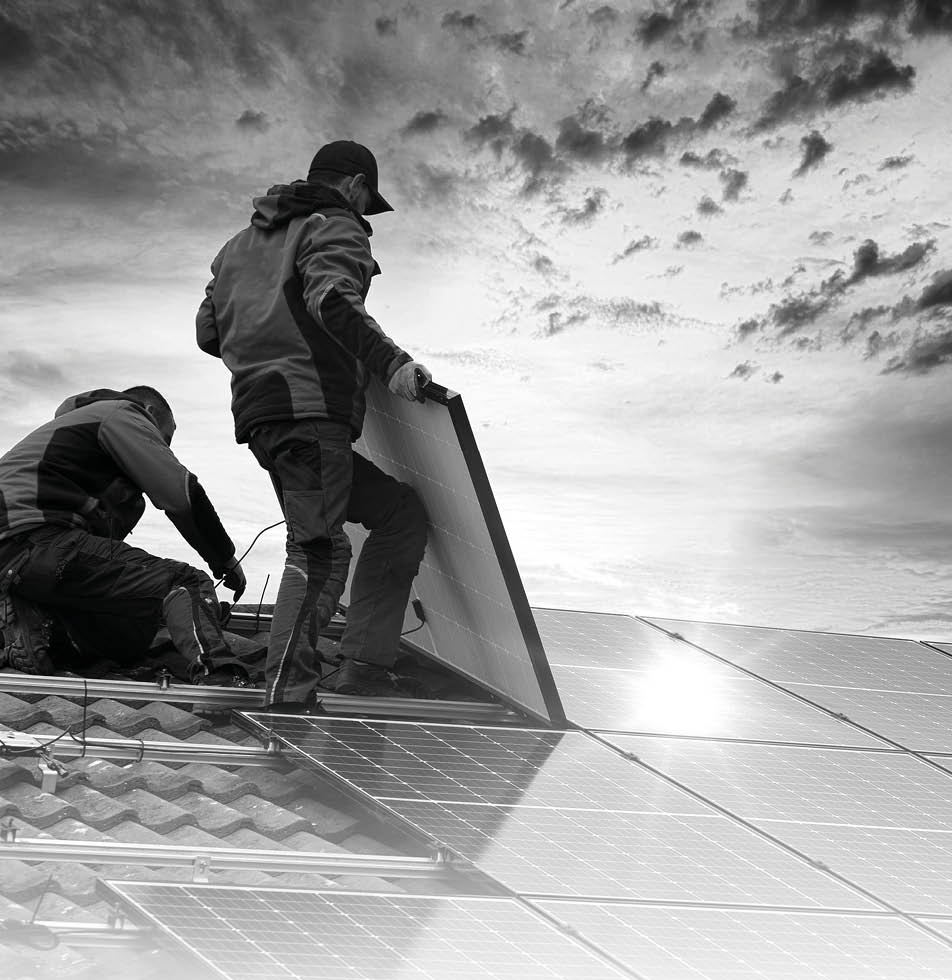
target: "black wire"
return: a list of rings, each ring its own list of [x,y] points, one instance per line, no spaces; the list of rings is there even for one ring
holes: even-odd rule
[[[237,559],[238,563],[241,563],[250,552],[262,534],[269,530],[286,523],[284,519],[261,529],[257,534],[243,554]],[[223,583],[225,575],[214,584],[216,588]]]
[[[424,625],[426,625],[425,622],[421,622],[418,626],[411,629],[407,631],[401,633],[400,636],[403,637],[414,633],[423,628]]]

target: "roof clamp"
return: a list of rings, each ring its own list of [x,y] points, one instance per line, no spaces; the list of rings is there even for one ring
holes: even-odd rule
[[[208,855],[197,855],[194,859],[192,865],[192,881],[195,883],[208,883],[209,879],[209,872],[211,864],[211,857]]]
[[[156,675],[156,683],[160,690],[166,690],[170,689],[172,676],[167,668],[163,667]]]
[[[124,927],[126,919],[125,914],[120,905],[116,902],[109,910],[107,914],[107,925],[113,929],[119,930]]]
[[[0,821],[0,843],[7,843],[12,844],[16,842],[17,832],[18,828],[12,817],[8,817]]]
[[[280,755],[282,748],[279,740],[274,730],[270,729],[267,734],[266,750],[268,754]]]
[[[454,860],[453,855],[449,848],[443,845],[438,845],[435,850],[433,861],[438,865],[444,865],[451,864]]]

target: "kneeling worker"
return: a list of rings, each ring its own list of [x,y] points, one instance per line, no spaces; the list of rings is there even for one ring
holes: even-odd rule
[[[36,429],[0,458],[0,594],[7,597],[0,664],[33,674],[51,673],[55,666],[50,647],[54,633],[65,631],[80,660],[107,657],[129,663],[145,652],[163,621],[179,653],[187,660],[192,680],[201,681],[219,660],[231,657],[219,624],[219,608],[212,581],[205,572],[179,561],[160,558],[122,543],[145,511],[143,493],[168,516],[184,538],[238,597],[245,589],[245,577],[231,541],[199,482],[178,460],[169,448],[176,424],[166,399],[152,387],[138,386],[119,392],[103,388],[69,398],[57,409],[54,419]]]

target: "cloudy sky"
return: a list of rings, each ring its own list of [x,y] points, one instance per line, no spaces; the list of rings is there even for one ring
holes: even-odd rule
[[[465,4],[360,0],[113,0],[106,2],[3,0],[0,7],[0,185],[4,204],[0,256],[0,328],[7,354],[0,366],[0,445],[6,447],[49,415],[65,395],[93,387],[150,383],[165,391],[178,415],[177,453],[200,478],[242,551],[260,527],[280,518],[266,475],[231,434],[227,371],[194,348],[193,319],[216,249],[249,220],[252,198],[273,184],[303,177],[314,149],[327,140],[352,137],[371,146],[380,161],[382,190],[398,210],[374,219],[374,249],[382,269],[367,305],[390,335],[464,398],[531,601],[535,604],[772,625],[942,638],[952,637],[952,402],[952,215],[949,207],[952,81],[950,0],[643,0],[622,4],[559,0]],[[281,532],[270,531],[248,558],[249,594],[274,593],[283,551]],[[150,514],[130,543],[195,560],[161,514]]]

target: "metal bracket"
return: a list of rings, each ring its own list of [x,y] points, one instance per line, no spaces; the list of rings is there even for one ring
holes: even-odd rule
[[[192,881],[195,883],[208,883],[211,863],[211,856],[204,854],[194,856],[192,864]]]
[[[12,817],[8,817],[0,821],[0,843],[5,844],[15,844],[16,842],[18,828]]]

